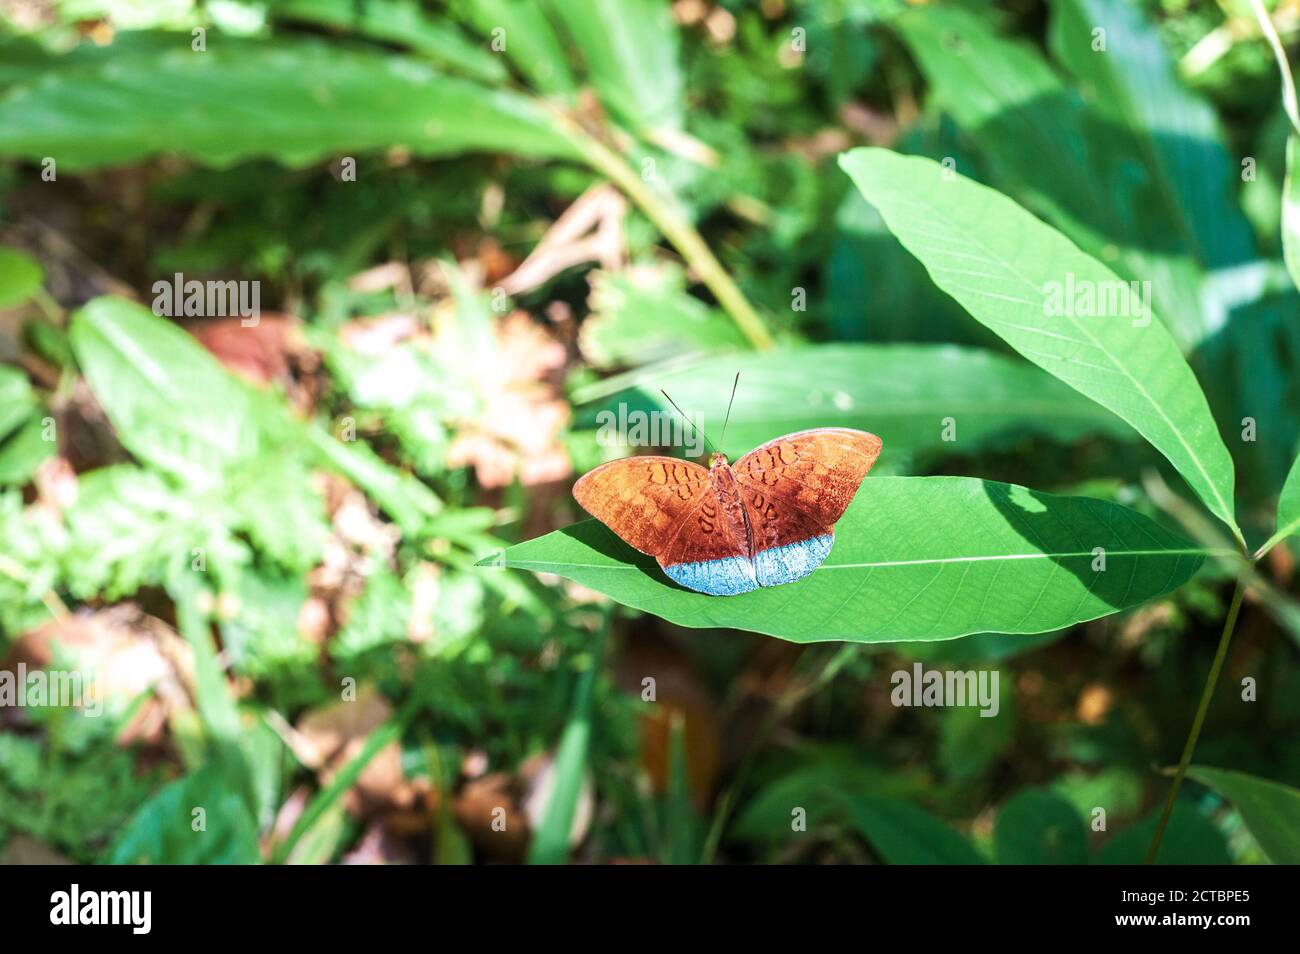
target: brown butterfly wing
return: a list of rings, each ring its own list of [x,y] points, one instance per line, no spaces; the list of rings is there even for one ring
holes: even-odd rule
[[[748,514],[753,533],[755,552],[830,534],[882,450],[882,441],[875,435],[847,428],[821,428],[791,434],[768,442],[740,458],[732,469]]]
[[[577,481],[572,492],[580,505],[634,548],[657,558],[662,566],[713,559],[745,553],[743,534],[739,540],[731,522],[721,513],[718,498],[707,469],[694,463],[663,456],[638,456],[610,462],[592,470]]]

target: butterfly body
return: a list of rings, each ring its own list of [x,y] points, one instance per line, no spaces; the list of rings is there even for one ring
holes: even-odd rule
[[[733,468],[722,454],[713,454],[708,467],[667,457],[633,457],[605,464],[580,478],[573,491],[579,503],[635,548],[655,557],[668,577],[687,588],[711,595],[734,595],[798,580],[818,568],[833,546],[833,529],[881,450],[880,439],[864,432],[841,428],[825,428],[801,432],[771,441],[739,459]]]

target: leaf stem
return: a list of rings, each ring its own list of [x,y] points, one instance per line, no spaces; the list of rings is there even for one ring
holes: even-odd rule
[[[1249,0],[1262,34],[1271,48],[1278,65],[1282,82],[1282,97],[1285,110],[1296,134],[1300,136],[1300,102],[1298,102],[1295,84],[1283,44],[1267,11],[1260,0]]]
[[[569,117],[561,116],[566,130],[589,164],[612,181],[628,195],[673,245],[709,289],[751,344],[759,350],[769,349],[775,344],[766,324],[697,231],[672,203],[654,189],[617,153],[583,129]]]
[[[1253,559],[1257,561],[1263,557],[1282,541],[1300,529],[1300,519],[1281,528],[1271,537],[1255,552]]]
[[[1209,704],[1218,680],[1236,624],[1246,588],[1244,575],[1238,575],[1235,588],[1216,653],[1202,693],[1201,699],[1155,833],[1143,863],[1151,864],[1155,862],[1179,789],[1187,770],[1208,710]]]

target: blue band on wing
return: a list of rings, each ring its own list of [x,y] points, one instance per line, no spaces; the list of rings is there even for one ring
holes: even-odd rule
[[[757,589],[758,584],[755,578],[753,565],[741,555],[719,559],[664,566],[664,572],[673,580],[683,586],[701,593],[718,596],[735,595]]]
[[[758,552],[753,563],[741,556],[663,566],[665,574],[684,587],[709,595],[726,596],[749,592],[761,586],[775,586],[794,581],[810,574],[825,560],[833,545],[833,534],[827,534]]]
[[[827,534],[761,551],[755,555],[754,562],[757,581],[760,586],[774,586],[795,581],[813,572],[825,559],[832,549],[833,534]]]

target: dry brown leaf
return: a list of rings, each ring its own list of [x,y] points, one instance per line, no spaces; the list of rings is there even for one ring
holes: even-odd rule
[[[617,268],[625,258],[625,240],[622,223],[627,209],[627,202],[619,191],[607,183],[600,183],[590,188],[575,200],[545,233],[532,252],[514,272],[500,281],[500,286],[507,295],[513,296],[539,287],[564,270],[584,263],[595,262],[607,269]]]

